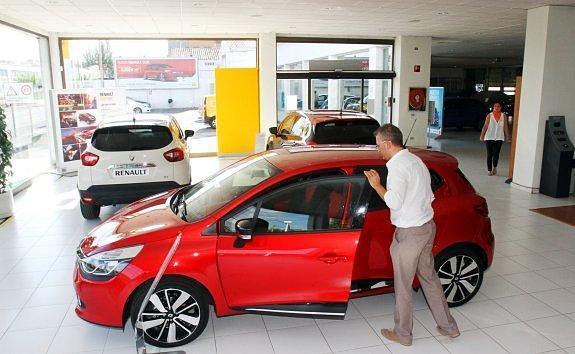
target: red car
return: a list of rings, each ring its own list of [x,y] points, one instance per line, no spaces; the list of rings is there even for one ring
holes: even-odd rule
[[[345,110],[341,111],[337,110],[309,110],[288,113],[277,127],[273,127],[269,129],[270,135],[266,144],[267,151],[278,148],[307,145],[328,144],[354,144],[375,145],[375,139],[373,132],[380,126],[377,120],[367,114],[360,112]]]
[[[177,76],[179,73],[175,71],[175,68],[167,64],[150,64],[146,66],[144,73],[144,79],[146,80],[153,79],[163,81],[177,81]]]
[[[181,235],[181,243],[170,261],[162,279],[144,308],[138,327],[143,329],[145,340],[152,345],[167,347],[183,345],[198,337],[207,325],[210,303],[218,317],[246,313],[343,318],[350,298],[393,292],[393,272],[389,249],[394,229],[389,220],[389,209],[370,187],[363,173],[367,169],[376,169],[385,181],[386,167],[375,147],[328,146],[310,146],[263,152],[240,161],[198,184],[151,197],[129,205],[96,228],[80,243],[74,275],[74,284],[78,298],[76,313],[87,321],[107,326],[122,327],[128,318],[135,324],[139,309],[152,282],[177,235]],[[492,263],[494,242],[486,201],[476,193],[459,169],[456,159],[444,153],[412,149],[430,168],[435,199],[433,203],[437,228],[434,251],[437,269],[450,306],[463,305],[476,294],[481,285],[484,271]],[[420,287],[416,279],[413,286]]]

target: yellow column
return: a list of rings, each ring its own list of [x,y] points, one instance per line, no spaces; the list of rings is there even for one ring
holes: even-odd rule
[[[259,132],[259,86],[258,69],[252,68],[223,68],[215,70],[216,80],[216,108],[218,151],[219,155],[245,154],[254,152],[256,136]]]

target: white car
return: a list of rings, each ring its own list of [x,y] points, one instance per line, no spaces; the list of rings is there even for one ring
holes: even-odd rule
[[[101,206],[123,204],[129,203],[148,196],[190,184],[191,178],[189,155],[186,139],[194,135],[192,130],[182,131],[175,118],[165,115],[152,114],[148,115],[130,115],[101,123],[93,133],[91,140],[81,158],[81,164],[78,175],[78,188],[80,195],[80,210],[85,219],[93,219],[99,216]]]
[[[130,113],[131,112],[133,112],[138,114],[143,113],[149,113],[151,110],[151,104],[147,102],[136,100],[129,97],[127,97],[126,100],[126,104],[128,105]]]

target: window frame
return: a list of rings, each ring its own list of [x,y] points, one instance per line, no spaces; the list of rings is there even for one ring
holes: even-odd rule
[[[236,236],[235,230],[231,232],[225,229],[225,224],[228,219],[238,214],[255,205],[256,210],[252,220],[254,221],[258,218],[261,207],[264,201],[269,198],[286,191],[291,188],[304,186],[305,185],[325,181],[344,180],[348,183],[355,179],[361,179],[361,176],[355,175],[348,175],[344,173],[339,176],[328,176],[316,178],[312,178],[303,182],[294,181],[279,188],[270,190],[249,200],[241,206],[235,209],[221,218],[218,222],[219,235],[224,236]],[[306,234],[328,233],[341,232],[349,232],[363,229],[363,221],[367,212],[367,196],[366,189],[367,181],[365,181],[359,196],[358,208],[366,207],[366,212],[359,216],[349,215],[352,219],[350,228],[343,229],[339,228],[320,230],[312,230],[275,233],[252,233],[252,236],[284,236]],[[347,190],[345,196],[346,202],[348,197],[348,191]]]

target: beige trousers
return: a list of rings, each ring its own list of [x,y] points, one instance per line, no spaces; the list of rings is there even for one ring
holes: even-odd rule
[[[417,274],[426,299],[433,316],[438,326],[450,333],[458,331],[457,325],[450,313],[447,304],[439,278],[434,268],[434,260],[432,251],[436,230],[436,226],[433,219],[422,226],[409,228],[396,228],[390,250],[394,271],[394,284],[396,304],[395,311],[395,333],[404,340],[412,340],[413,317],[412,286],[415,274]]]

